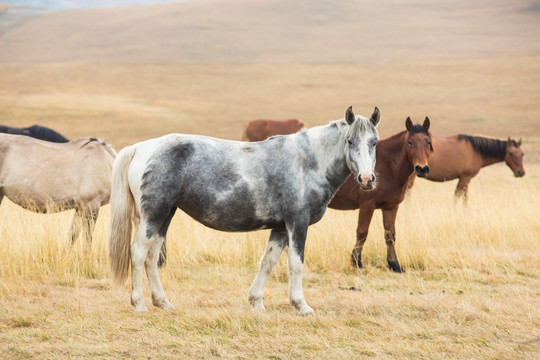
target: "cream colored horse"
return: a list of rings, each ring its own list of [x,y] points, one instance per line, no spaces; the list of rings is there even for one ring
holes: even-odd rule
[[[19,135],[0,134],[0,203],[4,196],[25,209],[41,213],[48,213],[74,209],[75,211],[69,233],[69,237],[73,243],[83,229],[87,240],[91,241],[96,220],[101,206],[108,203],[110,195],[112,167],[116,154],[113,148],[101,140],[92,138],[84,138],[65,143],[53,143]]]

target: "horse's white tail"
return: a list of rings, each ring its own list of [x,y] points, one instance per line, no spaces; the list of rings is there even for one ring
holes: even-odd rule
[[[111,229],[109,243],[109,258],[111,275],[113,280],[116,284],[123,284],[128,276],[130,263],[130,250],[132,226],[132,216],[134,209],[134,200],[128,182],[128,169],[135,153],[135,147],[130,146],[123,149],[116,158],[113,166],[112,175],[112,185],[110,201],[111,207],[111,216],[110,223]]]

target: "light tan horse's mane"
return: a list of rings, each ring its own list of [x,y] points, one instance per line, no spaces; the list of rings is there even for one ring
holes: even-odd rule
[[[113,147],[102,139],[98,138],[88,137],[90,138],[83,138],[72,141],[73,142],[83,142],[80,147],[81,148],[82,148],[93,142],[97,142],[99,145],[103,146],[108,153],[114,158],[116,158],[117,154]]]

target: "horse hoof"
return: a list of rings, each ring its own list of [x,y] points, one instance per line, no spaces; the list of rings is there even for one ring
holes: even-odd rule
[[[353,267],[356,267],[362,270],[363,266],[361,259],[353,254],[351,257]]]
[[[166,299],[158,301],[153,301],[153,305],[162,309],[167,310],[173,310],[174,308],[174,306]]]
[[[314,312],[312,308],[307,305],[306,306],[299,310],[298,315],[303,316],[310,316],[314,315]]]
[[[265,308],[263,304],[262,298],[258,298],[252,297],[250,295],[249,300],[252,311],[265,311]]]
[[[391,271],[398,273],[405,273],[405,270],[398,264],[400,263],[394,262],[389,262],[388,264]]]
[[[135,305],[135,311],[138,312],[148,312],[148,310],[144,303],[142,304]]]

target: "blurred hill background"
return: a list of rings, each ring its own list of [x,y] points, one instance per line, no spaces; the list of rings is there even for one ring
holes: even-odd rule
[[[100,136],[110,140],[118,147],[169,132],[189,132],[238,139],[243,122],[260,117],[283,118],[300,117],[313,126],[341,117],[348,106],[353,105],[357,113],[369,114],[377,104],[382,112],[381,135],[385,136],[402,129],[407,116],[420,123],[426,115],[432,119],[433,131],[438,134],[477,133],[493,136],[523,136],[535,141],[540,135],[538,102],[540,95],[540,0],[511,1],[494,0],[441,2],[418,0],[366,2],[362,1],[284,0],[198,0],[161,4],[100,8],[71,9],[76,3],[83,7],[100,1],[15,1],[28,7],[6,4],[0,6],[0,120],[7,124],[29,125],[35,123],[51,126],[71,137]],[[126,5],[122,0],[108,5]]]

